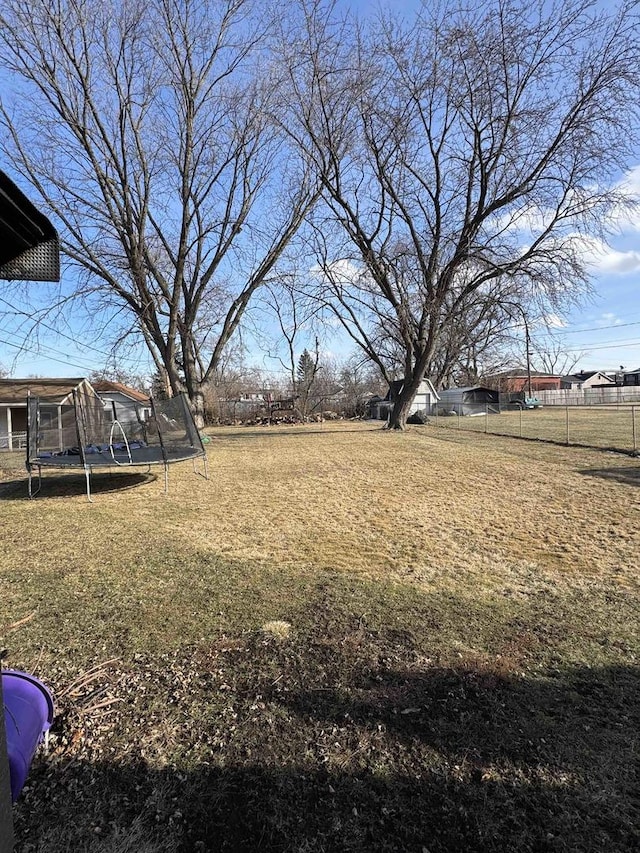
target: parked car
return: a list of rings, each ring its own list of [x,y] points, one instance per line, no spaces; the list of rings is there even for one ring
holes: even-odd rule
[[[543,404],[539,401],[537,397],[526,397],[510,401],[508,405],[509,408],[526,409],[535,409],[542,408]]]

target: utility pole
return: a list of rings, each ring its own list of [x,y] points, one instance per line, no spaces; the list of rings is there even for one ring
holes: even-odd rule
[[[501,301],[501,305],[516,308],[521,314],[525,331],[526,366],[527,374],[527,393],[528,397],[532,397],[531,362],[529,326],[525,310],[519,303],[513,302]]]

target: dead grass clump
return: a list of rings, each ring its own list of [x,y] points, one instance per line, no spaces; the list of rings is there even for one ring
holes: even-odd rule
[[[275,620],[264,623],[261,628],[262,632],[278,640],[282,641],[290,637],[292,627],[289,622],[282,620]]]

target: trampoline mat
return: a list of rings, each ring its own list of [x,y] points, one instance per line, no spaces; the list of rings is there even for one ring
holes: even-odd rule
[[[109,450],[105,450],[98,452],[85,452],[86,466],[91,468],[106,467],[129,467],[141,465],[163,464],[165,459],[162,448],[158,446],[145,446],[131,449],[130,455],[125,451],[115,451],[113,456]],[[62,468],[81,468],[85,467],[79,454],[57,454],[59,455],[41,456],[29,460],[29,464],[35,466]],[[177,462],[199,457],[204,455],[202,450],[189,446],[170,447],[165,450],[167,463]]]

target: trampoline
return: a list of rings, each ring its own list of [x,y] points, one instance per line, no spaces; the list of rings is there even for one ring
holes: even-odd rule
[[[94,469],[103,469],[163,466],[165,494],[168,492],[168,467],[171,463],[193,460],[195,473],[199,473],[195,460],[203,458],[204,477],[208,479],[206,452],[184,394],[180,394],[168,400],[157,402],[151,399],[151,417],[142,418],[137,410],[124,409],[113,401],[106,410],[103,400],[89,387],[83,385],[73,389],[73,403],[60,405],[41,397],[29,397],[27,401],[27,450],[28,498],[35,498],[42,488],[42,469],[83,469],[85,473],[87,497],[91,502],[91,474]],[[37,471],[37,488],[32,482]]]

